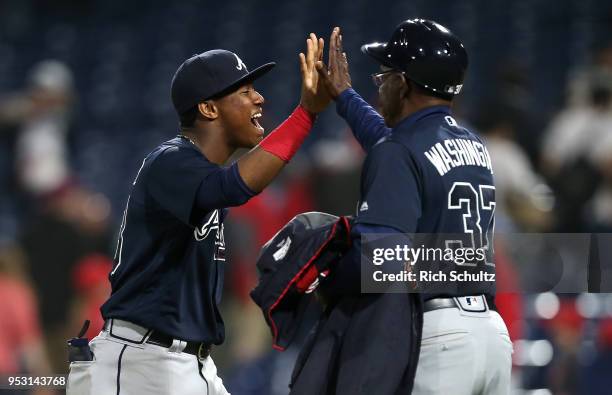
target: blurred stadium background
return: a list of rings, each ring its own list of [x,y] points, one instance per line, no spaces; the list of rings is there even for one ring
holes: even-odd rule
[[[92,338],[102,325],[97,309],[109,292],[107,281],[118,225],[131,182],[146,152],[177,133],[177,120],[169,99],[169,82],[176,68],[187,56],[213,48],[233,49],[250,67],[273,59],[279,66],[255,86],[266,98],[264,122],[269,131],[299,102],[299,77],[297,56],[311,30],[327,39],[333,25],[341,26],[355,89],[375,103],[376,91],[368,76],[377,66],[358,51],[363,42],[386,39],[397,23],[410,17],[431,18],[447,26],[463,39],[471,59],[465,88],[455,106],[456,116],[486,137],[496,173],[497,199],[498,265],[516,259],[511,243],[504,239],[504,232],[612,232],[612,5],[606,0],[375,1],[275,1],[174,2],[152,1],[0,0],[0,374],[67,372],[65,339],[76,335],[84,318],[94,321],[88,335]],[[344,215],[353,213],[358,196],[360,164],[364,156],[331,106],[319,119],[302,153],[273,185],[247,205],[233,210],[226,228],[230,257],[223,307],[228,331],[227,343],[212,352],[222,375],[232,394],[284,394],[298,346],[281,353],[271,350],[267,327],[248,295],[256,280],[254,261],[259,247],[295,214],[313,209]],[[499,304],[515,344],[514,386],[516,394],[610,394],[612,380],[612,294],[511,294],[500,295]],[[505,273],[502,281],[512,281],[512,273]]]

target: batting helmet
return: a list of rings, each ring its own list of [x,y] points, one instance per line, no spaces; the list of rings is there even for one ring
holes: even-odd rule
[[[446,97],[451,97],[460,93],[468,61],[467,52],[459,39],[445,27],[433,21],[422,19],[411,19],[403,22],[398,25],[387,43],[381,43],[377,42],[361,46],[362,52],[371,56],[383,65],[404,72],[408,78],[424,88]]]

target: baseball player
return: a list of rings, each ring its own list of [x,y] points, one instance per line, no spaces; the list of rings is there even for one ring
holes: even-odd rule
[[[223,222],[229,207],[243,204],[269,184],[296,152],[310,131],[315,117],[330,101],[324,89],[317,90],[318,77],[314,62],[322,56],[323,40],[311,34],[307,41],[307,54],[300,54],[302,89],[300,104],[284,122],[265,138],[260,121],[264,99],[253,87],[253,82],[271,69],[275,63],[268,63],[250,71],[237,54],[224,50],[212,50],[190,57],[176,71],[171,85],[172,101],[180,119],[179,135],[160,145],[146,156],[134,180],[121,225],[114,266],[110,274],[112,294],[100,310],[106,322],[103,331],[91,341],[89,359],[71,362],[67,394],[203,394],[214,395],[227,393],[210,356],[211,346],[224,341],[224,324],[218,308],[221,296],[226,258]],[[222,166],[237,148],[253,148],[230,166]]]
[[[422,19],[412,19],[400,23],[387,43],[373,43],[362,46],[362,51],[375,59],[382,68],[372,77],[379,88],[380,115],[352,89],[346,56],[342,50],[342,36],[336,27],[330,39],[329,69],[321,62],[317,62],[317,67],[330,94],[337,104],[337,111],[349,124],[356,138],[367,152],[362,172],[360,201],[353,231],[354,248],[340,263],[335,276],[334,288],[345,288],[343,292],[354,292],[358,286],[360,235],[379,233],[403,235],[412,234],[465,234],[464,240],[475,239],[486,252],[486,259],[477,267],[488,274],[494,273],[491,242],[494,224],[495,190],[489,154],[478,136],[458,123],[451,115],[452,100],[461,90],[468,62],[466,50],[460,40],[445,27],[435,22]],[[450,282],[445,288],[422,295],[424,315],[420,352],[412,394],[509,394],[512,346],[505,324],[494,308],[494,282]]]

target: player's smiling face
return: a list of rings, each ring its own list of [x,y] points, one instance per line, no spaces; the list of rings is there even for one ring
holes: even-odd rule
[[[400,121],[402,106],[402,87],[405,82],[403,75],[398,71],[382,66],[380,71],[385,74],[382,77],[382,83],[379,87],[379,98],[380,112],[384,119],[388,127],[393,127]]]
[[[260,125],[261,117],[263,114],[262,106],[264,102],[263,96],[256,91],[251,83],[244,85],[234,92],[217,100],[220,116],[225,127],[229,144],[237,148],[251,148],[255,146],[263,139],[264,133],[264,128]]]

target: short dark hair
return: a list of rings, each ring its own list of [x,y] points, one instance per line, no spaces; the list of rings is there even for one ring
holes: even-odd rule
[[[196,120],[199,112],[198,107],[197,105],[196,105],[179,115],[180,122],[180,126],[183,127],[189,128],[194,126]]]

